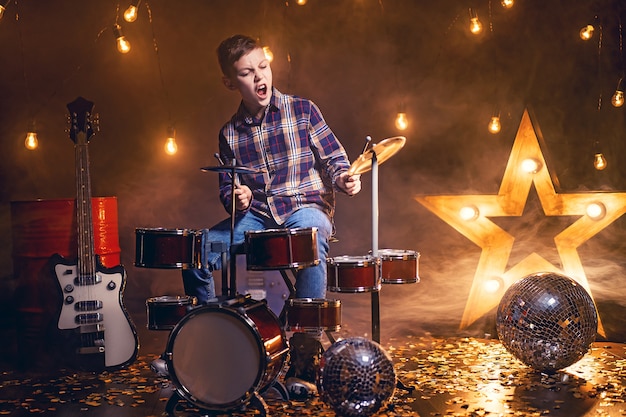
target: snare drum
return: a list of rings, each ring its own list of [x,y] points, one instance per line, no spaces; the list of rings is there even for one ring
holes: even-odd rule
[[[175,296],[165,295],[163,296],[154,297],[146,299],[147,317],[147,328],[151,330],[172,330],[176,325],[191,309],[195,307],[197,303],[197,298],[190,296]]]
[[[178,392],[185,399],[201,409],[220,411],[237,409],[248,403],[255,393],[261,393],[272,384],[283,368],[289,348],[287,344],[285,334],[276,315],[268,308],[266,303],[252,300],[231,304],[227,302],[217,305],[208,305],[194,309],[182,319],[170,334],[164,356],[169,374]]]
[[[319,330],[338,331],[341,326],[341,300],[319,299],[304,298],[302,299],[289,299],[285,301],[286,327],[286,331],[315,330]]]
[[[295,268],[299,269],[319,264],[319,259],[317,255],[317,234],[318,228],[273,229],[245,232],[247,270],[274,270]]]
[[[135,230],[136,238],[136,247],[135,266],[139,267],[168,269],[173,268],[195,268],[201,266],[200,256],[202,231],[197,231],[186,229],[138,228]]]
[[[382,263],[381,272],[382,284],[406,284],[419,282],[419,277],[418,273],[419,269],[418,263],[420,254],[414,251],[408,250],[380,249],[378,253]]]
[[[329,291],[336,292],[354,293],[378,291],[381,287],[380,272],[380,258],[373,257],[369,256],[341,256],[327,259],[327,287]]]

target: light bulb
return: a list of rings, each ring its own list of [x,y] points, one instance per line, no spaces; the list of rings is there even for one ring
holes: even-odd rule
[[[123,17],[124,15],[124,20],[130,23],[136,21],[138,13],[138,9],[137,5],[133,4],[131,4],[125,11]]]
[[[177,153],[178,147],[175,138],[175,129],[172,127],[168,127],[168,130],[166,142],[164,147],[165,151],[168,155],[173,155]]]
[[[307,2],[307,0],[297,0],[296,3],[301,6],[304,6]]]
[[[594,31],[594,27],[591,25],[586,25],[580,30],[579,34],[581,39],[586,41],[592,38]]]
[[[266,59],[271,63],[273,61],[274,57],[273,53],[270,48],[269,46],[264,46],[263,49],[264,54]]]
[[[395,125],[398,130],[406,130],[408,127],[408,121],[406,113],[402,112],[399,112],[396,117],[395,121]]]
[[[118,52],[125,54],[129,52],[131,48],[131,46],[127,39],[123,36],[121,26],[115,23],[114,28],[114,34],[116,38]]]
[[[493,134],[496,134],[500,132],[501,128],[500,117],[498,116],[492,116],[490,121],[488,125],[488,131]]]
[[[533,174],[537,173],[541,168],[542,167],[541,163],[537,160],[533,158],[527,158],[522,161],[521,166],[521,167],[523,171],[528,173]]]
[[[611,99],[611,102],[614,107],[621,107],[624,103],[624,92],[619,89],[615,91],[615,92]]]
[[[586,213],[591,219],[595,220],[599,220],[603,218],[606,214],[606,208],[603,203],[598,202],[594,202],[589,204],[586,208]]]
[[[479,215],[479,211],[477,207],[471,205],[469,206],[465,206],[460,209],[459,214],[460,218],[466,221],[472,221],[477,219]]]
[[[513,7],[514,3],[514,0],[501,0],[501,4],[503,7],[508,9]]]
[[[4,15],[5,10],[6,10],[5,6],[1,5],[0,6],[0,21]]]
[[[25,145],[26,149],[30,150],[34,150],[39,147],[38,146],[38,142],[37,133],[34,131],[29,131],[26,136],[25,143]]]
[[[594,166],[596,170],[603,170],[607,167],[607,162],[605,158],[602,153],[596,153],[594,156]]]
[[[470,21],[470,32],[476,35],[481,33],[483,28],[482,24],[479,20],[478,17],[472,17]]]

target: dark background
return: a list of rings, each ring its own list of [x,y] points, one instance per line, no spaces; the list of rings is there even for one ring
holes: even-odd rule
[[[238,96],[222,86],[214,51],[221,39],[239,32],[259,38],[273,50],[274,83],[281,91],[314,99],[353,160],[359,155],[368,134],[375,142],[400,134],[408,137],[404,149],[379,167],[380,247],[419,251],[421,284],[384,286],[381,296],[381,320],[384,339],[395,333],[457,333],[481,250],[414,200],[416,195],[497,193],[523,111],[528,108],[545,141],[549,167],[559,192],[617,191],[626,189],[624,126],[626,108],[613,108],[609,101],[624,70],[620,19],[625,14],[620,1],[517,0],[513,9],[505,10],[498,1],[310,0],[303,7],[290,0],[193,0],[140,2],[137,22],[125,23],[121,15],[130,2],[62,0],[42,1],[10,2],[0,25],[0,245],[0,289],[5,305],[10,305],[18,281],[13,273],[13,245],[11,201],[75,197],[74,151],[67,132],[67,104],[80,95],[94,102],[101,129],[90,141],[92,195],[118,197],[121,257],[128,274],[125,302],[141,307],[148,296],[183,293],[179,271],[135,268],[135,227],[206,228],[227,216],[217,197],[217,175],[199,171],[200,166],[216,165],[217,131],[238,107]],[[621,218],[578,249],[609,340],[624,338],[624,251],[625,223]],[[371,175],[363,174],[363,191],[352,199],[339,195],[336,218],[339,242],[331,247],[331,256],[364,254],[371,249]],[[344,326],[355,333],[369,332],[368,296],[350,294],[333,297],[343,299]],[[117,18],[133,48],[128,55],[117,53],[112,27]],[[162,151],[169,125],[175,126],[179,153],[170,157]],[[41,147],[34,151],[25,150],[23,137],[34,119]],[[468,32],[470,6],[485,25],[482,36],[473,36]],[[596,141],[609,162],[606,171],[596,171],[592,164]],[[503,128],[497,136],[487,132],[487,123],[494,112],[500,112]],[[392,123],[401,108],[409,115],[410,128],[402,133]],[[462,331],[480,335],[489,330],[493,316]],[[577,34],[584,24],[602,25],[586,43]],[[554,237],[537,233],[527,244],[543,245]],[[133,318],[140,324],[145,320],[140,308]],[[526,209],[542,219],[537,204]],[[516,226],[509,220],[511,234]]]

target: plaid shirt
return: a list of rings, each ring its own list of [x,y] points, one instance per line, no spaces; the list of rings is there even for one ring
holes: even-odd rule
[[[252,190],[253,198],[250,209],[274,219],[279,225],[284,223],[291,213],[303,207],[318,207],[330,216],[334,215],[336,180],[340,173],[347,171],[350,165],[346,152],[325,121],[319,109],[312,101],[281,93],[274,88],[270,103],[266,110],[264,120],[254,120],[241,104],[236,114],[221,129],[219,137],[220,155],[225,162],[235,160],[238,165],[261,170],[259,174],[240,174],[239,180]],[[220,183],[220,199],[229,213],[231,205],[231,181],[228,174],[221,173],[219,177]]]

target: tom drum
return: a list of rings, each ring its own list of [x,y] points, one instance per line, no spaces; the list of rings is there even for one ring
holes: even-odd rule
[[[302,299],[289,299],[285,301],[286,327],[286,331],[315,330],[319,329],[330,331],[338,331],[341,327],[341,300],[321,299],[304,298]]]
[[[379,291],[381,287],[380,268],[380,258],[368,256],[341,256],[327,259],[327,290],[334,292],[355,293]]]
[[[172,330],[178,323],[190,310],[196,306],[197,301],[196,297],[175,295],[175,296],[167,295],[159,296],[146,299],[147,319],[147,328],[151,330]]]
[[[245,232],[246,254],[247,266],[248,270],[274,270],[294,268],[298,269],[319,264],[319,259],[317,255],[317,228],[296,228],[294,229],[273,229]]]
[[[381,279],[383,284],[406,284],[419,282],[419,253],[411,250],[381,249],[378,253],[382,263],[381,270]]]
[[[200,259],[201,241],[202,232],[188,229],[143,228],[138,228],[135,230],[136,238],[136,246],[135,267],[168,269],[173,268],[182,268],[182,269],[199,267],[201,263]]]

